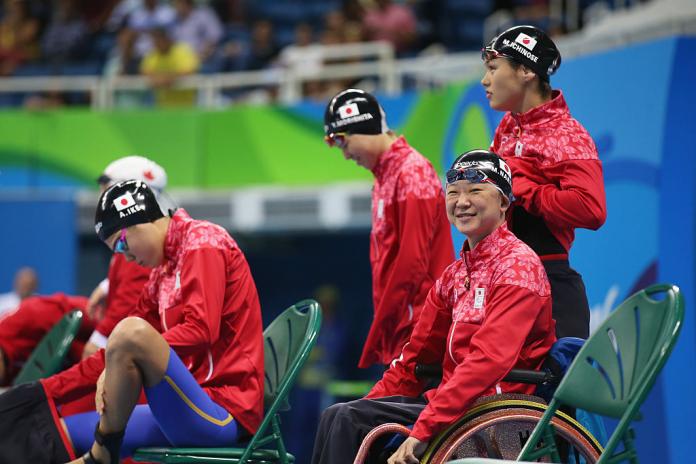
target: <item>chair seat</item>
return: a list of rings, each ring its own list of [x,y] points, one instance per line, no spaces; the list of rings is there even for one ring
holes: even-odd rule
[[[242,448],[175,448],[152,447],[148,448],[139,448],[133,457],[137,461],[169,463],[232,463],[238,462],[245,450]],[[259,449],[252,452],[250,458],[250,463],[256,464],[277,463],[279,459],[279,453],[275,450]],[[288,460],[292,463],[295,460],[293,455],[287,453]]]

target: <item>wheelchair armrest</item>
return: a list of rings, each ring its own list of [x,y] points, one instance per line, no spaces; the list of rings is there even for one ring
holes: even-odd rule
[[[544,370],[540,371],[521,369],[512,369],[503,380],[507,382],[523,383],[528,384],[537,384],[535,385],[554,383],[558,383],[559,379],[551,372]]]
[[[528,384],[538,384],[558,383],[559,380],[556,375],[551,372],[544,370],[540,371],[520,369],[512,369],[503,380],[507,382],[523,383]],[[442,367],[437,364],[416,364],[414,372],[416,377],[420,379],[440,379],[442,375]]]

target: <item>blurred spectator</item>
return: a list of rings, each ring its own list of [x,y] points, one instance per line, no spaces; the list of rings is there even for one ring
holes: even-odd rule
[[[346,20],[353,22],[362,23],[365,12],[363,5],[360,0],[348,0],[343,2],[342,12]]]
[[[254,23],[252,28],[251,41],[249,53],[247,60],[246,69],[255,70],[266,68],[279,53],[279,49],[275,37],[272,22],[265,20],[261,20]]]
[[[173,37],[175,41],[189,44],[197,53],[201,62],[205,61],[213,54],[216,46],[222,37],[223,31],[221,23],[217,16],[210,8],[202,6],[194,6],[194,0],[174,0],[174,6],[176,13],[176,18],[173,31]]]
[[[152,37],[149,33],[156,28],[165,28],[171,26],[174,22],[176,14],[174,9],[168,4],[154,0],[142,0],[142,4],[131,12],[128,16],[127,27],[135,32],[137,35],[135,46],[135,52],[137,57],[143,57],[151,51],[153,47]]]
[[[279,63],[291,72],[296,76],[307,77],[314,77],[320,73],[322,66],[323,54],[317,43],[314,40],[314,36],[312,28],[308,23],[299,23],[295,29],[295,38],[293,43],[289,46],[284,48],[279,55]],[[312,98],[314,97],[319,98],[323,98],[322,86],[321,82],[317,81],[306,80],[303,84],[303,96]]]
[[[151,85],[155,90],[155,98],[157,106],[190,106],[195,103],[196,91],[192,89],[180,89],[172,88],[180,77],[195,73],[199,67],[199,61],[195,52],[189,44],[174,41],[167,29],[158,27],[152,30],[151,34],[154,46],[153,50],[143,59],[141,66],[141,73],[148,77]]]
[[[139,75],[141,60],[135,54],[135,45],[136,33],[132,30],[128,29],[124,29],[117,35],[117,44],[107,61],[105,65],[103,75],[107,78],[115,78],[120,76]],[[114,94],[114,103],[116,107],[123,108],[130,108],[143,106],[143,102],[147,95],[142,90],[117,90]]]
[[[233,41],[226,44],[223,53],[226,61],[224,66],[225,70],[233,71],[240,70],[258,70],[263,69],[269,66],[279,53],[279,49],[274,34],[273,26],[271,22],[266,20],[255,21],[252,27],[250,44],[246,45],[238,41]]]
[[[78,0],[78,8],[85,22],[90,33],[99,32],[112,32],[115,30],[109,30],[107,24],[114,11],[123,2],[120,0],[101,0],[97,1],[89,0]],[[123,24],[118,25],[122,26]]]
[[[417,22],[415,16],[410,8],[405,5],[392,3],[392,0],[375,0],[375,4],[364,13],[363,24],[368,40],[382,40],[390,42],[398,53],[408,52],[417,40]]]
[[[211,6],[226,25],[242,25],[246,24],[247,18],[247,0],[211,0]]]
[[[349,21],[344,24],[343,31],[343,38],[344,43],[356,43],[365,41],[363,30],[361,24],[353,21]]]
[[[36,290],[38,286],[38,278],[34,269],[30,267],[21,267],[15,275],[13,286],[13,291],[6,293],[0,294],[0,315],[5,312],[10,311],[16,308],[22,300],[32,295]]]
[[[86,23],[80,14],[76,0],[58,0],[50,22],[43,36],[42,43],[42,49],[44,57],[58,72],[64,63],[69,60],[83,58],[79,55],[84,54],[88,29]]]
[[[0,21],[0,76],[12,75],[18,65],[36,58],[39,50],[38,42],[39,24],[38,20],[32,17],[29,12],[29,5],[27,1],[19,0],[4,0],[4,14]]]
[[[324,20],[324,33],[334,33],[342,39],[343,34],[344,30],[344,26],[346,19],[343,13],[339,10],[335,10],[330,12],[325,15]]]
[[[108,77],[114,77],[120,75],[135,75],[139,74],[140,68],[140,60],[135,53],[135,45],[137,34],[132,29],[124,29],[117,35],[117,43],[105,66],[104,75]]]

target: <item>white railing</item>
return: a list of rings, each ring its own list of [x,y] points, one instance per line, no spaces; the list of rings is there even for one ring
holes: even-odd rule
[[[176,87],[198,90],[200,108],[215,108],[230,104],[223,96],[225,89],[276,88],[280,104],[291,104],[301,100],[303,83],[313,81],[373,78],[376,89],[387,94],[399,94],[405,78],[410,77],[419,89],[438,87],[453,81],[461,81],[481,76],[483,70],[479,52],[450,54],[429,51],[416,58],[396,60],[393,47],[383,41],[328,46],[318,45],[294,49],[292,55],[302,60],[308,52],[321,63],[326,60],[360,60],[364,61],[333,64],[320,64],[313,73],[294,65],[291,59],[280,66],[265,70],[188,76],[177,80]],[[638,27],[622,18],[622,14],[613,14],[604,18],[597,27],[589,27],[577,33],[562,37],[557,42],[565,59],[575,56],[669,35],[696,35],[696,14],[685,10],[683,14],[666,14],[662,16],[645,14],[653,19]],[[116,106],[116,94],[126,91],[147,91],[150,87],[147,78],[140,76],[103,77],[99,76],[75,77],[14,77],[0,78],[0,93],[59,91],[89,93],[92,109],[110,109]],[[492,32],[499,24],[510,19],[503,15],[490,20],[485,29]],[[644,6],[630,8],[637,13],[642,9],[659,8],[660,2],[656,0]],[[664,2],[675,2],[680,0],[660,0]],[[628,2],[633,0],[616,0]]]
[[[362,61],[321,65],[315,73],[304,72],[290,61],[281,66],[259,71],[248,71],[187,76],[178,79],[175,85],[178,88],[199,90],[199,106],[207,108],[219,107],[225,104],[221,96],[223,90],[246,88],[277,88],[279,101],[285,104],[294,103],[302,99],[302,87],[305,82],[350,79],[374,78],[378,90],[391,95],[401,93],[403,78],[411,74],[421,86],[436,85],[444,80],[450,81],[452,76],[458,79],[464,79],[480,71],[480,63],[469,54],[453,55],[441,54],[406,60],[396,60],[393,47],[385,42],[367,42],[341,45],[313,45],[302,49],[295,47],[293,55],[301,58],[303,51],[311,53],[319,60],[339,61],[356,59]],[[89,94],[93,109],[109,109],[115,106],[117,93],[127,91],[146,91],[151,88],[148,79],[143,76],[119,76],[113,77],[91,76],[75,77],[14,77],[0,78],[0,92],[34,92],[57,91],[84,92]]]

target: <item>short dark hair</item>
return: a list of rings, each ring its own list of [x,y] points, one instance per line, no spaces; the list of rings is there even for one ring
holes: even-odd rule
[[[537,91],[545,98],[550,96],[552,92],[552,88],[549,81],[543,78],[537,74],[538,84]],[[523,64],[511,58],[505,57],[513,69],[516,70],[520,68]]]

